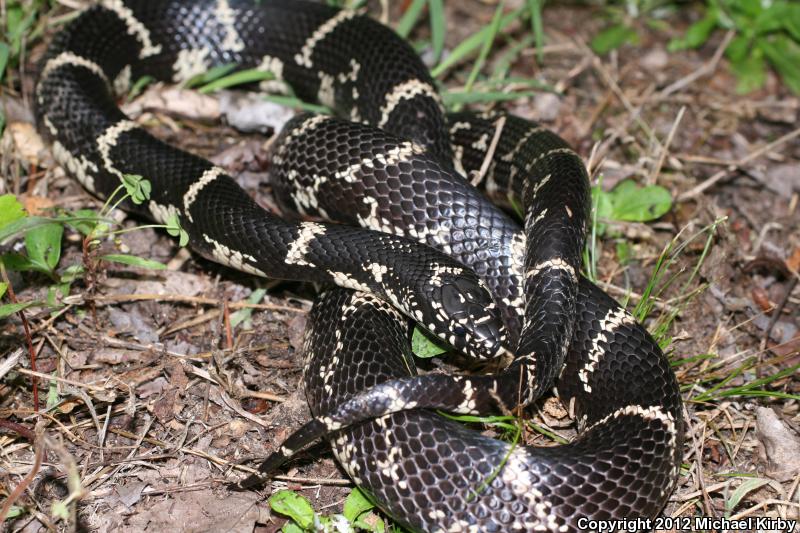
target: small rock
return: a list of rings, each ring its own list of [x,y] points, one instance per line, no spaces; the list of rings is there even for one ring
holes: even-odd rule
[[[767,475],[779,481],[789,481],[800,472],[800,436],[787,427],[772,409],[763,407],[756,407],[757,418],[756,422],[758,438],[763,446],[765,458],[767,463]]]
[[[651,71],[659,71],[668,65],[668,55],[665,50],[659,48],[655,48],[642,57],[640,61],[641,66]]]
[[[536,95],[533,102],[534,114],[537,120],[545,122],[552,122],[558,117],[561,106],[561,101],[559,97],[552,93],[542,93]]]

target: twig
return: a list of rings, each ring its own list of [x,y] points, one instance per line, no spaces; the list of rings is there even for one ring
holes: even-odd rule
[[[683,89],[697,80],[702,77],[710,75],[715,71],[722,56],[725,50],[735,34],[735,30],[729,30],[718,47],[710,61],[688,75],[674,82],[662,90],[655,98],[662,99],[673,93]]]
[[[703,192],[734,172],[737,168],[741,168],[753,160],[799,136],[800,136],[800,127],[784,135],[776,140],[753,152],[734,164],[725,169],[718,172],[691,189],[681,194],[676,198],[679,203],[693,198],[699,195]]]
[[[41,466],[44,454],[44,446],[39,439],[36,439],[37,443],[35,449],[34,463],[30,471],[8,496],[0,512],[0,524],[4,523],[14,503],[18,500],[29,485],[30,485],[37,474]]]
[[[490,144],[477,175],[473,177],[471,184],[474,186],[478,186],[483,180],[494,157],[494,155],[506,121],[506,116],[502,115],[498,120],[495,126],[495,130]]]
[[[98,303],[106,303],[127,302],[149,300],[168,302],[176,302],[205,305],[217,306],[221,303],[218,299],[201,297],[195,297],[176,294],[118,294],[114,295],[95,296],[93,299]],[[231,309],[257,309],[304,313],[306,309],[274,304],[262,304],[246,302],[237,302],[227,304]],[[80,304],[87,300],[81,295],[74,295],[64,299],[65,303],[73,304]]]
[[[682,106],[679,111],[665,141],[663,148],[661,151],[658,161],[651,174],[648,180],[649,185],[655,184],[665,160],[669,151],[669,147],[673,140],[675,134],[686,110],[686,106]]]
[[[20,309],[17,313],[22,323],[26,342],[29,354],[31,369],[36,372],[36,352],[33,345],[32,338],[28,321],[23,309]],[[12,303],[16,304],[18,301],[6,271],[4,262],[0,262],[0,272],[7,287],[7,293]],[[33,396],[34,411],[39,411],[38,382],[38,378],[34,377],[31,380]]]
[[[107,390],[102,387],[90,384],[50,375],[23,368],[16,369],[19,373],[29,375],[33,377],[39,377],[47,380],[51,380],[99,392],[103,392]]]

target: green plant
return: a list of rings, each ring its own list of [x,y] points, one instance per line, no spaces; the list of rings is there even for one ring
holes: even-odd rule
[[[698,47],[705,43],[716,29],[733,30],[735,34],[726,47],[725,53],[738,80],[737,92],[744,93],[758,89],[765,84],[767,66],[771,66],[781,77],[786,86],[800,95],[800,2],[785,0],[761,1],[757,0],[708,0],[708,6],[704,17],[690,27],[682,38],[673,40],[668,49],[675,50]]]
[[[99,211],[85,209],[72,212],[63,212],[51,217],[45,217],[28,215],[16,198],[10,194],[0,196],[0,242],[6,243],[22,237],[22,245],[18,250],[5,253],[0,258],[3,268],[12,271],[37,273],[46,276],[51,281],[46,302],[13,302],[0,307],[0,319],[30,306],[44,306],[54,309],[60,306],[60,300],[68,295],[73,282],[93,273],[102,261],[115,262],[148,269],[163,269],[164,265],[156,261],[127,254],[104,254],[94,257],[103,238],[147,227],[165,228],[171,235],[178,237],[181,247],[188,243],[188,235],[180,226],[178,218],[173,216],[166,225],[139,226],[127,229],[113,229],[115,223],[107,216],[127,199],[139,204],[150,198],[150,183],[140,176],[125,175],[122,183],[111,195]],[[70,228],[84,235],[82,262],[59,268],[65,228]],[[0,286],[0,298],[4,295],[8,287],[4,282]]]
[[[342,514],[323,515],[316,512],[307,498],[291,490],[280,490],[269,498],[269,504],[273,511],[286,516],[291,519],[282,527],[282,533],[325,532],[345,533],[360,530],[378,533],[385,531],[384,521],[372,511],[376,506],[359,488],[352,490],[345,500]]]

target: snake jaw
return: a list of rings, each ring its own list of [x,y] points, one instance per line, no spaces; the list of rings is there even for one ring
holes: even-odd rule
[[[440,277],[440,282],[428,295],[432,306],[437,312],[437,320],[443,329],[432,328],[433,332],[445,340],[456,349],[474,357],[482,359],[491,359],[507,353],[506,345],[508,338],[506,329],[503,324],[499,310],[488,291],[476,280],[471,272],[465,271]]]

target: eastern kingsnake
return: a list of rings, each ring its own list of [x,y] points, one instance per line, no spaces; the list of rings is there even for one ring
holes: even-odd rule
[[[306,340],[306,389],[315,418],[284,444],[261,469],[270,472],[309,440],[329,433],[335,453],[348,473],[400,522],[423,531],[572,531],[580,518],[651,517],[661,510],[677,479],[683,428],[680,394],[667,360],[647,332],[598,288],[578,275],[588,209],[588,178],[579,157],[558,137],[529,122],[503,114],[445,116],[432,79],[411,47],[387,28],[362,15],[315,3],[280,0],[108,0],[87,10],[55,36],[42,63],[35,99],[39,127],[53,138],[53,154],[90,192],[108,196],[126,175],[141,175],[153,185],[148,204],[128,207],[163,223],[176,214],[195,251],[229,266],[258,275],[339,285],[321,296],[311,313]],[[321,101],[348,119],[301,115],[287,125],[275,147],[270,177],[280,205],[307,217],[321,217],[366,228],[280,218],[260,208],[220,167],[157,141],[119,111],[113,94],[145,74],[180,83],[217,65],[269,70],[303,98]],[[481,414],[527,405],[551,387],[557,376],[558,391],[585,429],[573,443],[555,448],[514,447],[449,422],[426,408]],[[413,375],[407,316],[468,356],[481,359],[505,356],[511,363],[496,375]],[[484,174],[486,192],[506,203],[524,206],[525,231],[452,168],[475,170],[481,166],[495,132],[499,132],[494,158]]]

